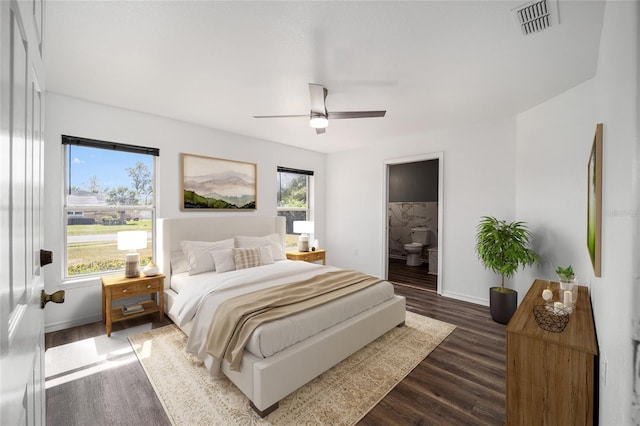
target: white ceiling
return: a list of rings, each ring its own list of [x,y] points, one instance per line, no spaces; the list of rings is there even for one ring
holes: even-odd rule
[[[595,76],[604,9],[603,1],[560,1],[558,7],[560,24],[525,38],[519,30],[510,10],[526,1],[442,1],[308,2],[134,1],[51,1],[46,2],[45,62],[47,90],[100,103],[140,111],[321,152],[333,152],[376,144],[391,144],[410,135],[518,114]],[[316,135],[305,118],[277,119],[253,119],[252,115],[305,114],[309,112],[308,82],[320,83],[328,88],[327,107],[330,111],[387,109],[387,117],[331,121],[326,134]]]

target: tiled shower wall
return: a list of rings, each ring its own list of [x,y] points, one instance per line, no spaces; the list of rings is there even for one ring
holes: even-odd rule
[[[389,230],[389,256],[398,257],[407,255],[403,248],[404,244],[411,242],[411,227],[426,226],[431,229],[431,234],[430,247],[436,247],[438,239],[438,202],[395,202],[389,204],[388,208]],[[425,249],[424,256],[427,254]]]

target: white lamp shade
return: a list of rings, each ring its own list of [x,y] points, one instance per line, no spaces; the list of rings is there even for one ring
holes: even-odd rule
[[[306,234],[310,234],[314,232],[314,222],[312,221],[294,221],[293,224],[293,232],[295,233]]]
[[[147,231],[122,231],[117,233],[117,250],[134,250],[146,248],[147,244]]]

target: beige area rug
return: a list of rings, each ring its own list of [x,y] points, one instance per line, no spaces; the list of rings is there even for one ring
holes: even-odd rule
[[[354,425],[405,377],[454,330],[455,326],[430,318],[407,312],[405,327],[397,327],[376,340],[282,400],[278,409],[262,420],[250,407],[248,399],[226,378],[212,379],[203,364],[194,356],[185,352],[186,336],[174,325],[149,331],[129,337],[132,346],[166,410],[167,414],[175,425],[314,425]]]

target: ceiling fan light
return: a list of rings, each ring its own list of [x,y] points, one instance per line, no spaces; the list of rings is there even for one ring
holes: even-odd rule
[[[311,117],[310,122],[310,126],[313,128],[326,128],[328,125],[328,120],[325,116],[317,115],[319,116],[315,116]]]

